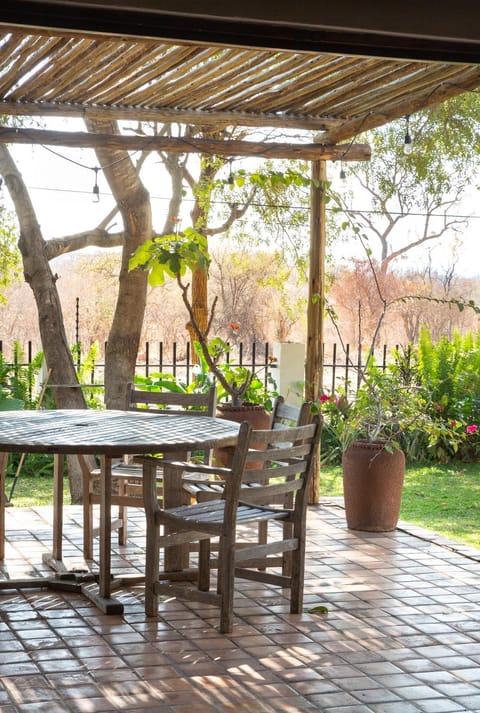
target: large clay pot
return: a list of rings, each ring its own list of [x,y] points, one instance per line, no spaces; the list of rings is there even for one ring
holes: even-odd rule
[[[271,416],[262,405],[246,403],[238,406],[226,403],[217,404],[217,410],[216,414],[217,418],[233,421],[237,423],[241,423],[247,421],[252,425],[255,430],[262,430],[270,428],[271,420]],[[217,463],[227,467],[230,463],[229,450],[217,449],[214,452],[214,458]],[[261,467],[261,463],[252,463],[249,464],[249,468]],[[255,442],[251,446],[255,449]]]
[[[235,406],[229,403],[217,404],[217,417],[222,419],[229,420],[239,423],[247,421],[252,425],[255,430],[268,429],[270,425],[271,416],[261,404],[252,404],[246,403],[239,406]]]
[[[363,531],[386,532],[396,528],[399,519],[405,468],[405,456],[401,450],[387,451],[384,444],[380,442],[354,441],[345,452],[342,459],[345,506],[347,524],[350,529]]]

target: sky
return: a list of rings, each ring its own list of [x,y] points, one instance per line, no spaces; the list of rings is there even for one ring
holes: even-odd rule
[[[99,202],[95,201],[93,190],[95,179],[94,167],[99,166],[94,152],[87,149],[48,148],[21,144],[10,147],[31,195],[45,239],[84,231],[97,226],[114,205],[102,172],[98,171]],[[467,199],[455,212],[471,216],[468,226],[460,236],[461,246],[458,252],[456,272],[457,276],[480,277],[480,213],[478,189],[473,189]],[[433,267],[442,273],[451,263],[451,249],[453,238],[450,234],[449,239],[432,243],[428,249],[421,249],[411,253],[408,259],[395,263],[399,269],[408,269],[412,266],[427,265],[430,251]],[[162,228],[166,213],[169,190],[168,182],[163,188],[159,180],[160,168],[153,155],[150,164],[146,164],[147,184],[151,193],[155,227]],[[348,261],[353,256],[358,256],[362,254],[351,242],[337,247],[335,254],[336,260]],[[338,175],[338,166],[330,162],[328,169],[334,188],[341,191],[343,187]],[[7,207],[12,207],[6,190],[3,190]],[[188,225],[188,209],[184,217],[184,225]],[[414,218],[410,228],[415,229]],[[57,128],[65,130],[65,125]]]

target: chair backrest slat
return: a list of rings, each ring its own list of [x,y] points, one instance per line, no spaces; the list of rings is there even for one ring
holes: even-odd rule
[[[136,389],[132,383],[129,383],[127,388],[126,407],[127,410],[150,410],[156,413],[167,413],[170,415],[199,415],[214,416],[216,407],[216,391],[215,387],[211,387],[207,392],[199,393],[191,393],[164,391],[145,391],[140,389]]]
[[[223,498],[250,503],[272,504],[282,502],[281,495],[295,494],[293,509],[303,511],[305,507],[308,486],[313,473],[313,467],[319,445],[321,432],[321,420],[317,414],[310,424],[282,429],[254,430],[242,438],[248,438],[248,444],[261,442],[265,450],[250,449],[245,453],[242,449],[242,460],[244,464],[241,474],[232,462],[231,477],[227,477]],[[252,462],[262,461],[262,468],[249,469],[245,466]],[[246,488],[246,483],[260,483]],[[244,442],[241,446],[244,450]]]
[[[304,402],[299,406],[287,404],[283,396],[279,395],[275,400],[272,412],[272,429],[282,429],[298,425],[303,425],[310,422],[311,418],[311,402]]]

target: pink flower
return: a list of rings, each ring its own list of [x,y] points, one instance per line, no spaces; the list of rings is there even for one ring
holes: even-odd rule
[[[466,430],[467,434],[472,434],[477,432],[479,428],[477,425],[474,424],[466,426]]]
[[[330,401],[330,396],[326,394],[322,394],[320,397],[320,401],[322,404],[327,402]]]

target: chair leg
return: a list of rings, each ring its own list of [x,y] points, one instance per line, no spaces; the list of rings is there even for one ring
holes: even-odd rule
[[[267,544],[268,540],[268,521],[262,521],[258,523],[258,544]],[[265,571],[267,567],[258,567],[258,571]]]
[[[282,561],[282,576],[292,577],[292,552],[288,551],[283,553]],[[293,535],[293,531],[291,523],[283,523],[283,539],[286,540],[290,539]]]
[[[210,539],[203,539],[199,541],[199,560],[198,583],[198,589],[202,591],[209,591],[210,587]]]
[[[118,516],[121,524],[118,529],[118,545],[126,545],[128,538],[128,512],[126,506],[119,505],[118,512]],[[127,483],[122,479],[118,481],[118,492],[119,496],[125,496],[127,489]]]
[[[85,560],[93,560],[93,506],[90,499],[91,494],[92,484],[90,478],[84,478],[83,481],[83,555]]]
[[[220,633],[225,634],[231,633],[233,629],[234,578],[235,564],[235,539],[230,535],[225,535],[220,538],[219,549],[221,556],[219,560],[219,569],[218,573],[219,583],[219,591],[221,599],[220,624]]]
[[[302,613],[303,607],[304,585],[304,572],[305,550],[305,534],[299,539],[298,548],[291,553],[291,581],[290,604],[290,613],[294,614],[298,614]]]
[[[145,482],[144,495],[145,499],[146,521],[146,548],[145,571],[145,615],[154,617],[158,617],[158,595],[155,590],[155,583],[159,580],[160,557],[160,549],[159,545],[160,529],[158,524],[156,523],[153,504],[156,502],[156,494],[155,485],[151,483],[147,476],[150,475],[150,479],[154,479],[156,470],[156,464],[144,463]],[[151,474],[152,466],[154,472]]]

